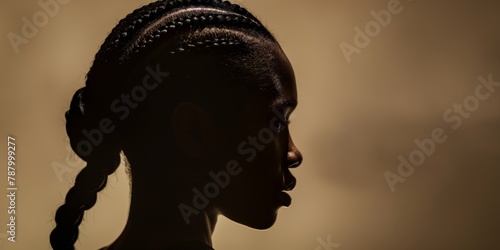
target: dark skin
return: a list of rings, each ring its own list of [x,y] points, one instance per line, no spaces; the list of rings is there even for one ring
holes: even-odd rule
[[[279,47],[270,48],[278,59],[273,65],[276,77],[269,77],[279,93],[273,100],[261,93],[256,92],[246,96],[240,111],[228,123],[236,129],[230,132],[224,130],[207,110],[190,101],[178,103],[171,116],[171,132],[179,150],[177,159],[167,163],[176,166],[165,172],[165,181],[159,184],[151,182],[133,180],[131,202],[129,217],[125,228],[117,240],[105,249],[163,249],[189,242],[201,242],[212,247],[211,237],[219,215],[223,215],[236,222],[257,229],[267,229],[275,223],[278,209],[282,206],[290,206],[290,197],[283,192],[294,189],[296,181],[290,172],[290,168],[298,167],[302,161],[302,155],[293,142],[285,120],[289,118],[297,103],[297,92],[293,68]],[[206,184],[214,181],[206,173],[226,171],[230,160],[239,164],[233,168],[237,174],[231,175],[227,186],[219,191],[198,214],[190,214],[186,224],[186,217],[179,212],[179,204],[184,203],[192,207],[193,187],[203,190]],[[161,187],[161,198],[157,193]]]

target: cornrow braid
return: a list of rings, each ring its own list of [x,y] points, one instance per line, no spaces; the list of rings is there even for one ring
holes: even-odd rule
[[[205,27],[210,25],[219,27],[232,26],[236,24],[241,28],[249,30],[254,30],[259,31],[260,27],[255,25],[249,18],[236,14],[228,13],[230,14],[223,14],[212,11],[205,11],[205,13],[190,15],[186,17],[181,17],[169,21],[156,28],[151,32],[145,35],[143,39],[130,46],[120,59],[120,61],[124,60],[134,54],[140,54],[141,50],[145,48],[159,40],[161,41],[163,37],[172,33],[182,32],[182,26],[187,26],[191,28]],[[205,47],[209,45],[217,46],[222,45],[234,45],[239,43],[238,40],[229,38],[221,38],[221,43],[218,43],[218,38],[215,38],[213,42],[208,40],[193,42],[190,47],[193,48],[197,45],[201,45]],[[181,52],[187,50],[181,46],[177,50]],[[226,43],[222,43],[223,42],[222,40],[226,40]]]
[[[115,26],[107,37],[97,53],[94,62],[87,75],[86,86],[76,92],[72,99],[70,108],[66,114],[66,127],[72,148],[78,156],[88,163],[78,174],[74,185],[68,192],[65,198],[65,203],[58,208],[55,215],[56,226],[50,235],[50,242],[53,249],[62,250],[73,249],[79,233],[78,227],[83,219],[84,211],[93,207],[97,199],[97,193],[105,188],[108,176],[116,171],[120,162],[120,153],[123,146],[118,140],[120,135],[107,136],[103,144],[94,148],[89,155],[79,151],[79,143],[85,139],[82,131],[96,127],[100,120],[107,115],[102,107],[109,107],[109,98],[117,95],[113,91],[114,87],[102,86],[108,82],[117,85],[121,83],[118,75],[126,69],[126,65],[133,65],[141,55],[147,55],[148,50],[153,48],[167,39],[176,38],[175,48],[170,48],[169,54],[174,55],[196,49],[203,49],[215,47],[227,47],[240,45],[243,41],[231,36],[212,37],[204,35],[200,36],[189,36],[185,34],[198,32],[208,27],[219,28],[226,28],[241,32],[251,33],[275,42],[274,36],[263,26],[261,22],[244,8],[226,1],[216,0],[161,0],[144,6],[130,13]]]
[[[154,21],[168,13],[172,12],[178,9],[185,9],[191,6],[202,7],[216,8],[240,15],[244,17],[240,25],[246,23],[247,19],[251,19],[254,24],[259,28],[259,32],[263,34],[268,38],[274,40],[274,36],[261,24],[261,22],[245,9],[236,4],[232,4],[228,1],[212,0],[163,0],[148,4],[134,11],[119,22],[117,26],[110,33],[96,55],[94,63],[89,72],[86,78],[91,79],[95,73],[99,71],[99,68],[104,67],[118,57],[122,56],[124,48],[132,43],[134,38],[143,30]],[[169,24],[170,28],[174,28],[173,24]],[[235,18],[234,21],[237,22],[239,18]],[[192,20],[197,22],[197,17]],[[201,18],[202,22],[207,19]]]
[[[252,15],[245,9],[228,1],[212,0],[165,0],[152,3],[143,7],[129,15],[116,26],[101,47],[87,76],[86,87],[93,93],[92,98],[83,99],[88,105],[96,107],[91,110],[96,110],[106,104],[96,102],[115,95],[112,88],[102,88],[103,83],[120,81],[120,75],[124,72],[128,72],[125,66],[127,62],[134,62],[136,57],[141,56],[141,50],[147,47],[154,48],[153,43],[158,43],[179,33],[207,27],[226,27],[239,30],[253,31],[256,35],[264,36],[272,42],[276,42],[273,35]],[[176,50],[182,51],[186,48],[177,48]]]

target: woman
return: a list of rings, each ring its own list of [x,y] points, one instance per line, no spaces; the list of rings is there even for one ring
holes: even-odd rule
[[[70,109],[66,114],[67,130],[71,145],[76,154],[88,163],[76,178],[75,186],[69,190],[63,205],[56,212],[55,220],[57,224],[49,238],[54,249],[73,249],[84,212],[95,204],[98,192],[105,187],[107,178],[119,165],[121,151],[127,159],[131,182],[131,202],[127,224],[119,237],[105,249],[212,249],[211,236],[219,214],[236,222],[257,229],[266,229],[274,225],[279,207],[290,205],[291,199],[285,192],[293,189],[296,182],[289,169],[300,165],[303,157],[293,143],[288,130],[288,118],[297,104],[297,90],[292,66],[272,34],[250,13],[236,5],[216,0],[167,0],[152,3],[135,11],[119,22],[101,47],[87,76],[86,86],[77,91],[73,97]]]

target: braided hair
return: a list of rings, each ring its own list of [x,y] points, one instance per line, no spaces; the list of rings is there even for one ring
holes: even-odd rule
[[[253,40],[277,44],[275,39],[262,23],[244,8],[226,1],[216,0],[161,0],[142,7],[134,11],[119,22],[102,44],[87,75],[86,85],[74,93],[69,110],[65,113],[67,134],[74,152],[88,164],[77,175],[74,186],[67,193],[64,204],[57,209],[55,216],[56,226],[50,234],[50,242],[53,249],[74,249],[74,244],[78,238],[78,228],[84,216],[84,211],[93,207],[97,199],[97,193],[105,187],[109,175],[115,172],[120,163],[120,153],[124,148],[124,140],[127,130],[134,119],[115,119],[113,124],[109,118],[114,115],[109,109],[110,104],[124,89],[128,88],[127,81],[134,68],[158,54],[158,48],[161,48],[163,61],[170,61],[173,68],[182,61],[183,55],[193,52],[210,57],[210,51],[238,46]],[[93,129],[106,127],[110,133],[92,133]],[[252,67],[249,63],[242,59],[239,63]],[[96,143],[88,144],[89,134]]]

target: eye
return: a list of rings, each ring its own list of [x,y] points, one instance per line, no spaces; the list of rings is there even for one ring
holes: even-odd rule
[[[290,114],[292,113],[293,109],[289,108],[277,108],[273,107],[270,111],[270,116],[276,121],[273,121],[274,125],[274,131],[279,134],[280,133],[287,129],[291,122],[291,119],[295,118],[294,117],[294,116]]]
[[[285,121],[280,121],[278,125],[278,133],[280,133],[285,130],[287,129],[291,122],[288,118],[289,117],[285,117]]]

